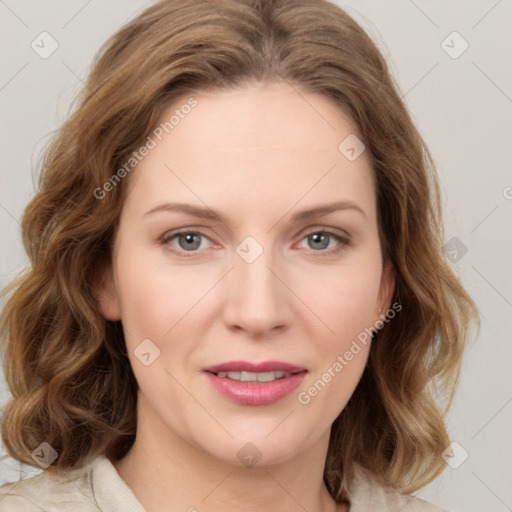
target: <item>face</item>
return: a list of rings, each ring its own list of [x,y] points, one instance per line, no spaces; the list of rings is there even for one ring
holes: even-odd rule
[[[349,400],[365,367],[370,346],[368,330],[388,307],[394,284],[391,266],[383,268],[378,232],[375,187],[368,153],[354,143],[357,130],[347,115],[328,98],[275,83],[248,85],[232,91],[194,93],[195,107],[183,108],[188,98],[175,102],[162,115],[162,124],[169,120],[177,108],[182,113],[171,129],[153,132],[149,151],[129,177],[128,191],[114,245],[110,285],[101,291],[100,305],[106,318],[122,320],[130,362],[139,385],[138,413],[153,420],[144,425],[161,439],[177,439],[228,463],[241,465],[240,448],[247,444],[261,455],[259,465],[285,461],[328,436],[331,425]],[[338,209],[321,209],[337,203]]]

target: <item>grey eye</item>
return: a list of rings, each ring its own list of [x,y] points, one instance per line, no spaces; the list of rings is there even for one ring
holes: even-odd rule
[[[328,247],[330,238],[332,236],[326,233],[318,232],[320,233],[315,233],[307,236],[308,240],[312,242],[311,248],[315,249],[324,249]]]
[[[184,250],[193,250],[198,249],[201,244],[201,235],[197,233],[188,233],[186,234],[179,234],[174,237],[178,239],[179,246]]]

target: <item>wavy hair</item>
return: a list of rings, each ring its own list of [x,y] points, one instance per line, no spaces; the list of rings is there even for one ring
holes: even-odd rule
[[[4,371],[12,396],[3,409],[0,434],[9,455],[33,466],[32,451],[44,440],[59,453],[49,470],[82,465],[99,454],[118,460],[124,456],[135,441],[138,386],[128,360],[121,322],[106,321],[100,313],[93,286],[99,265],[109,263],[128,178],[118,181],[101,200],[97,193],[150,134],[164,108],[179,97],[199,91],[241,87],[244,83],[277,81],[330,98],[353,119],[369,152],[376,182],[379,235],[385,261],[391,261],[396,271],[395,297],[399,297],[403,310],[376,335],[363,376],[350,400],[332,426],[324,474],[326,484],[335,501],[345,500],[356,467],[366,468],[384,485],[409,493],[433,480],[446,466],[441,454],[450,442],[443,419],[453,398],[472,319],[480,325],[479,313],[444,256],[440,189],[433,159],[411,119],[382,54],[367,33],[342,9],[326,0],[163,0],[147,8],[110,38],[96,55],[90,75],[67,121],[60,128],[45,151],[36,194],[25,209],[21,225],[24,245],[31,265],[3,291],[8,295],[1,319]]]

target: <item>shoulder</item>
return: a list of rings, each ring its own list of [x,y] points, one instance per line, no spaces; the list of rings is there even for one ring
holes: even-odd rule
[[[443,508],[416,497],[409,495],[402,494],[394,490],[385,488],[377,483],[371,474],[361,469],[357,469],[349,491],[349,498],[351,505],[350,512],[364,512],[368,510],[379,510],[379,512],[450,512]]]
[[[62,511],[85,512],[96,512],[100,510],[96,505],[93,491],[90,484],[91,480],[92,464],[88,464],[80,468],[68,470],[56,469],[51,472],[46,471],[33,477],[8,483],[0,487],[0,512],[58,512]]]
[[[0,487],[0,512],[146,512],[131,490],[120,477],[110,460],[103,455],[99,455],[82,466],[66,470],[59,468],[53,468],[51,472],[47,470],[34,477],[9,483]]]

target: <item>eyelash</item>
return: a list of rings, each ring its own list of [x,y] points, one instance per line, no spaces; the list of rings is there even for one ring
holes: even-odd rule
[[[301,241],[310,236],[316,234],[322,234],[327,235],[336,239],[341,243],[333,249],[327,250],[310,250],[322,256],[329,256],[337,254],[351,245],[350,237],[345,237],[327,229],[318,229],[304,234]],[[165,245],[169,248],[171,241],[181,235],[198,235],[208,239],[206,235],[200,232],[187,229],[183,229],[177,231],[165,233],[159,241],[161,245]],[[186,258],[197,256],[199,250],[189,251],[177,250],[173,247],[170,249],[173,253]]]

